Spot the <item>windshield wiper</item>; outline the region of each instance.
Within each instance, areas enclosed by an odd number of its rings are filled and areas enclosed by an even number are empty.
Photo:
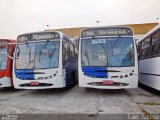
[[[31,60],[31,46],[29,49],[29,64]]]
[[[34,63],[34,60],[30,61],[29,61],[28,65],[26,65],[25,69],[26,69],[30,66],[33,61]],[[33,68],[35,67],[31,68],[31,69],[35,69]]]
[[[89,66],[89,62],[88,51],[86,50],[86,46],[87,46],[89,41],[87,39],[87,43],[85,45],[85,51],[84,56],[86,56],[88,63]]]
[[[117,38],[117,39],[113,45],[111,45],[112,55],[111,57],[115,57],[113,58],[117,59],[117,61],[121,62],[121,60],[116,56],[118,55],[113,55],[113,51],[115,48],[115,47],[120,40],[120,38]],[[109,63],[108,62],[108,64],[109,64]]]
[[[108,55],[107,55],[107,51],[105,47],[106,44],[103,43],[103,42],[100,43],[101,48],[104,50],[104,53],[105,53],[106,64],[108,59],[107,58]],[[102,41],[102,40],[101,40]]]

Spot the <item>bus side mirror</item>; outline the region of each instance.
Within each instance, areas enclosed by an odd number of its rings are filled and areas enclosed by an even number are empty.
[[[19,59],[20,53],[20,51],[17,51],[16,55],[16,59]]]

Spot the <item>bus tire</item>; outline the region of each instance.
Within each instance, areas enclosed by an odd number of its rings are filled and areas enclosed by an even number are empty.
[[[76,83],[76,82],[75,78],[76,80],[75,73],[73,71],[71,74],[71,84],[70,84],[66,87],[69,89],[73,88]]]
[[[9,87],[5,87],[1,89],[7,90],[11,91],[9,90],[15,90],[13,86]]]

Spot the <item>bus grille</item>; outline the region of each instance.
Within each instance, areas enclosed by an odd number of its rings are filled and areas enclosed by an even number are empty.
[[[128,86],[130,84],[118,82],[113,82],[113,84],[108,85],[104,85],[103,82],[89,82],[91,83],[87,83],[90,85],[97,86]]]
[[[46,83],[39,83],[39,85],[31,85],[30,83],[27,83],[19,85],[21,87],[43,87],[52,86],[54,84]]]

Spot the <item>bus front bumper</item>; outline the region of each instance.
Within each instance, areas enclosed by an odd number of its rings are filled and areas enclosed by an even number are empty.
[[[4,78],[0,78],[0,87],[3,87],[1,88],[6,87],[11,87],[12,86],[11,82],[11,78],[7,77],[2,77]]]
[[[121,79],[111,79],[109,80],[105,79],[107,80],[96,78],[89,78],[89,77],[81,79],[80,77],[79,82],[79,86],[82,87],[90,88],[105,89],[122,89],[137,88],[138,86],[138,76],[132,76],[132,77]],[[112,81],[112,83],[108,84],[104,84],[105,81]]]
[[[15,88],[18,89],[44,89],[59,88],[64,88],[66,86],[64,78],[60,76],[56,76],[55,78],[43,80],[23,80],[16,78],[18,77],[13,77],[13,83]]]

